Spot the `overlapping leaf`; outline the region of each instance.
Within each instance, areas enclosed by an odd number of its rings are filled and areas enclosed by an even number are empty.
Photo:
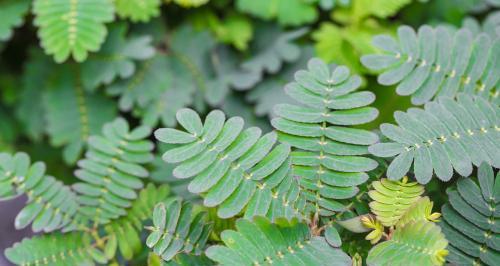
[[[444,181],[450,180],[454,170],[459,174],[466,177],[472,173],[472,165],[479,166],[483,161],[496,167],[500,167],[500,144],[499,140],[500,134],[498,127],[500,110],[498,106],[488,103],[485,99],[465,94],[459,94],[456,100],[444,97],[434,102],[427,103],[424,109],[411,108],[406,113],[397,111],[394,116],[398,125],[382,124],[381,131],[390,141],[373,145],[368,148],[372,154],[382,157],[388,157],[397,156],[392,161],[387,171],[388,178],[392,180],[398,180],[408,172],[412,164],[417,182],[424,184],[429,182],[434,173],[440,179]]]
[[[70,225],[76,225],[74,218],[79,206],[76,200],[76,195],[71,189],[53,177],[45,174],[46,167],[44,163],[38,162],[31,164],[30,159],[27,154],[19,152],[14,155],[4,153],[0,153],[0,200],[7,200],[25,193],[28,197],[28,201],[26,205],[19,213],[16,218],[15,223],[16,229],[21,229],[26,227],[32,223],[32,231],[37,232],[41,231],[50,232]]]
[[[133,200],[137,198],[137,190],[143,187],[143,183],[141,179],[149,176],[149,172],[141,165],[152,161],[153,157],[151,152],[154,147],[152,143],[146,139],[150,134],[151,128],[143,126],[130,130],[127,122],[123,118],[119,118],[114,121],[105,125],[102,130],[103,136],[91,136],[88,141],[88,149],[85,159],[78,161],[79,170],[75,171],[75,175],[84,182],[74,184],[72,188],[79,193],[78,200],[83,206],[79,210],[84,216],[98,224],[107,223],[111,220],[127,214],[126,209],[130,207]]]
[[[192,193],[201,193],[204,198],[204,205],[211,207],[218,206],[218,215],[222,218],[232,217],[243,211],[248,218],[256,215],[266,215],[273,218],[281,216],[292,217],[298,214],[300,207],[296,207],[299,190],[295,180],[290,174],[289,146],[284,144],[275,146],[277,135],[273,131],[261,137],[261,130],[255,127],[243,130],[244,122],[240,117],[234,117],[225,121],[225,115],[220,111],[216,110],[209,113],[203,124],[199,116],[191,109],[180,109],[177,114],[177,121],[184,127],[186,131],[167,128],[156,130],[155,135],[158,140],[167,143],[176,144],[173,148],[164,153],[163,158],[166,162],[179,164],[173,171],[174,176],[181,179],[192,178],[188,188]]]
[[[322,61],[318,59],[312,59],[308,64],[308,70],[298,71],[295,75],[296,81],[287,85],[285,89],[287,94],[299,103],[298,105],[282,104],[276,106],[275,112],[279,117],[272,120],[272,124],[280,133],[280,141],[291,145],[295,149],[292,155],[293,175],[298,177],[304,194],[317,210],[321,210],[321,214],[330,215],[334,212],[343,210],[343,206],[338,200],[351,198],[355,196],[359,190],[356,186],[365,182],[369,178],[365,172],[375,169],[377,165],[376,161],[362,156],[368,153],[367,147],[378,140],[377,135],[368,131],[348,127],[373,121],[379,112],[375,108],[366,107],[376,99],[372,92],[353,92],[359,87],[361,80],[359,76],[351,76],[347,67],[341,66],[330,68]]]
[[[149,235],[146,241],[147,246],[153,249],[154,253],[160,256],[165,261],[171,261],[178,253],[191,253],[195,255],[201,255],[212,228],[211,224],[207,223],[206,218],[206,213],[202,212],[195,214],[193,212],[193,205],[188,202],[183,202],[179,199],[173,199],[165,203],[161,202],[155,206],[152,219],[153,221],[152,231]]]
[[[398,30],[398,41],[387,35],[376,36],[373,40],[373,44],[383,52],[377,54],[362,56],[362,63],[370,69],[384,72],[378,76],[378,83],[385,85],[391,85],[398,84],[396,92],[401,95],[412,95],[412,103],[417,104],[423,104],[438,96],[446,96],[453,97],[459,92],[463,92],[477,94],[498,104],[500,97],[497,89],[500,78],[500,64],[498,58],[500,51],[500,39],[492,39],[486,34],[481,34],[474,38],[469,30],[462,29],[455,32],[445,27],[432,28],[428,26],[419,27],[418,33],[408,26],[401,26]]]
[[[221,235],[225,245],[218,245],[209,247],[206,252],[207,256],[221,265],[266,265],[270,264],[287,265],[351,265],[351,258],[340,249],[330,246],[323,237],[316,236],[312,236],[306,224],[295,221],[279,220],[275,224],[262,217],[255,217],[253,221],[245,219],[239,219],[236,223],[236,230],[226,230]]]
[[[434,223],[422,220],[411,222],[395,230],[390,240],[380,243],[370,250],[366,261],[368,266],[397,265],[444,265],[445,258],[448,253],[446,249],[448,242],[438,226]]]
[[[500,227],[498,221],[500,214],[500,180],[498,170],[495,177],[494,170],[484,162],[478,170],[478,177],[479,185],[470,178],[463,178],[458,181],[456,187],[450,188],[447,191],[449,199],[449,203],[443,206],[442,210],[443,216],[443,221],[440,225],[447,238],[450,242],[450,254],[447,260],[452,263],[472,265],[476,264],[496,265],[500,259]]]
[[[56,62],[61,62],[65,61],[71,56],[78,62],[84,61],[87,57],[89,52],[97,52],[105,39],[107,32],[106,27],[104,23],[111,22],[114,18],[114,6],[111,0],[35,0],[33,4],[33,10],[35,17],[34,23],[38,28],[38,35],[41,41],[41,45],[47,54],[53,55]]]

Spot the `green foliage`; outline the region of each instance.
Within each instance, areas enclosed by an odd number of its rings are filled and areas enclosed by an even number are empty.
[[[12,29],[19,26],[23,23],[24,17],[29,10],[30,0],[5,0],[0,3],[0,16],[2,19],[0,23],[0,41],[6,41],[10,39],[13,33]]]
[[[378,141],[377,135],[368,131],[346,127],[366,123],[374,119],[378,113],[376,109],[366,106],[373,102],[375,96],[370,92],[354,92],[359,86],[362,80],[357,76],[351,76],[347,67],[341,66],[330,68],[323,62],[317,59],[312,59],[308,64],[308,71],[298,71],[295,75],[296,82],[288,84],[285,89],[288,95],[301,105],[282,104],[275,107],[275,113],[280,117],[272,120],[272,124],[280,133],[280,141],[287,143],[295,149],[292,153],[293,175],[299,177],[299,182],[307,199],[317,210],[321,207],[323,215],[331,215],[331,212],[342,211],[344,207],[337,200],[354,197],[359,190],[356,186],[365,182],[369,178],[365,172],[375,169],[378,164],[371,159],[360,156],[368,153],[367,146]]]
[[[445,264],[496,265],[500,258],[497,196],[500,187],[497,181],[500,153],[498,108],[500,17],[498,0],[211,0],[0,0],[0,201],[23,196],[27,201],[12,222],[17,229],[28,227],[40,235],[26,239],[3,252],[11,263],[26,265],[325,265],[440,265]],[[9,231],[0,238],[14,242]],[[443,210],[443,222],[440,213],[433,213],[434,206]]]
[[[50,232],[62,228],[71,224],[79,206],[74,192],[53,177],[45,174],[46,167],[44,163],[38,162],[31,164],[30,159],[26,153],[19,152],[12,156],[6,153],[0,153],[0,200],[7,200],[25,193],[28,197],[28,201],[26,205],[19,213],[16,217],[15,224],[16,229],[21,229],[26,227],[32,222],[32,231],[37,232],[41,231]]]
[[[398,180],[408,172],[412,164],[417,181],[422,184],[428,183],[433,175],[433,171],[440,180],[447,181],[451,179],[454,170],[462,176],[469,176],[472,172],[472,164],[478,166],[484,161],[496,167],[500,167],[500,148],[498,140],[498,117],[499,111],[498,106],[488,103],[485,99],[465,94],[459,94],[456,100],[444,97],[435,102],[431,102],[425,105],[425,109],[412,108],[405,113],[398,111],[394,114],[398,126],[390,124],[382,124],[381,131],[390,141],[373,145],[368,148],[372,154],[381,157],[390,157],[397,156],[392,161],[387,171],[387,176],[392,180]]]
[[[179,199],[173,199],[165,203],[161,202],[155,206],[153,214],[153,227],[149,228],[151,231],[146,241],[146,245],[150,248],[165,261],[171,261],[178,253],[192,253],[199,256],[203,251],[206,242],[211,231],[211,224],[206,223],[206,213],[200,212],[197,214],[193,214],[193,205],[188,202],[183,202]]]
[[[472,265],[486,264],[487,265],[496,265],[500,257],[500,228],[498,225],[498,217],[500,217],[500,207],[498,203],[500,198],[500,181],[498,170],[495,177],[494,170],[484,162],[479,168],[478,173],[478,177],[479,185],[470,178],[461,178],[457,183],[457,187],[450,187],[447,191],[449,199],[449,203],[443,206],[442,211],[444,220],[440,224],[446,236],[450,243],[448,261],[452,263]]]
[[[190,192],[203,194],[205,207],[218,207],[218,215],[222,218],[232,217],[244,210],[246,218],[256,215],[266,215],[272,218],[282,214],[288,217],[296,216],[299,208],[295,209],[294,204],[298,197],[299,189],[294,179],[290,174],[289,146],[285,144],[275,145],[277,138],[276,132],[269,133],[261,137],[261,130],[255,127],[248,128],[243,131],[244,121],[239,117],[234,117],[225,121],[225,115],[220,111],[216,110],[209,113],[203,124],[197,113],[189,109],[182,109],[177,112],[177,121],[184,127],[186,131],[169,128],[160,129],[155,132],[155,136],[159,141],[176,145],[162,155],[166,162],[179,164],[173,171],[174,176],[181,179],[192,178],[188,186]]]
[[[392,264],[397,265],[411,264],[420,265],[442,265],[448,252],[446,249],[448,243],[439,226],[431,222],[421,220],[411,222],[395,230],[391,239],[381,243],[372,248],[367,258],[367,265],[371,266]]]
[[[406,214],[412,207],[414,203],[418,202],[424,192],[424,187],[415,182],[409,182],[406,177],[401,181],[391,181],[384,178],[379,181],[374,181],[372,184],[373,189],[368,194],[373,201],[370,204],[370,209],[376,216],[377,220],[381,222],[384,226],[388,227],[396,225]]]
[[[237,230],[226,230],[221,235],[225,245],[218,245],[209,247],[206,252],[208,257],[223,265],[265,265],[274,263],[286,265],[351,265],[351,259],[341,250],[337,248],[331,247],[323,237],[316,236],[312,236],[306,224],[295,221],[279,220],[273,223],[263,217],[256,216],[253,221],[245,219],[239,219],[236,223]]]
[[[418,105],[423,104],[439,96],[454,97],[457,93],[462,92],[477,94],[498,104],[498,93],[497,89],[499,78],[497,74],[500,66],[497,56],[500,52],[500,40],[493,40],[485,34],[481,34],[474,38],[470,31],[463,29],[455,31],[445,27],[432,28],[428,26],[419,27],[418,34],[409,26],[401,26],[398,30],[398,40],[386,35],[376,36],[373,40],[373,45],[382,51],[382,53],[364,56],[360,59],[364,65],[372,70],[383,71],[378,77],[379,84],[390,85],[398,84],[396,91],[399,95],[412,95],[412,103]]]
[[[33,4],[33,10],[35,17],[34,24],[39,27],[38,34],[41,40],[41,45],[47,54],[53,55],[56,62],[61,62],[65,61],[71,56],[78,62],[84,61],[88,56],[88,52],[94,52],[98,51],[106,36],[107,30],[104,24],[113,20],[114,7],[112,1],[108,0],[35,0]]]
[[[123,118],[118,118],[112,122],[105,125],[102,132],[103,136],[91,136],[88,142],[89,146],[84,159],[78,161],[79,170],[75,171],[75,176],[84,181],[73,185],[74,190],[79,193],[78,200],[83,206],[79,210],[83,215],[96,223],[107,223],[111,220],[127,214],[124,208],[131,207],[131,201],[137,198],[136,190],[144,187],[141,178],[149,177],[149,173],[143,165],[152,161],[153,157],[151,152],[154,147],[152,143],[144,139],[149,136],[151,131],[150,127],[143,126],[130,130],[127,122]]]

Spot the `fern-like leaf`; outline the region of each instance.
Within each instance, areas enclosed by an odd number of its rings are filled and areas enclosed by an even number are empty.
[[[67,65],[63,65],[58,69],[54,71],[44,95],[44,104],[47,123],[46,130],[50,137],[51,144],[56,147],[65,146],[63,153],[63,157],[66,162],[72,164],[78,160],[81,154],[87,140],[90,135],[97,134],[105,123],[111,121],[116,115],[116,109],[113,102],[99,92],[91,93],[85,91],[81,83],[80,75],[71,67]]]
[[[165,203],[159,203],[155,206],[153,214],[153,227],[149,228],[152,230],[145,243],[158,255],[165,261],[169,261],[175,256],[180,253],[192,253],[199,256],[203,251],[205,244],[211,231],[212,226],[206,222],[206,213],[200,211],[196,216],[193,212],[193,205],[188,202],[183,202],[178,199],[174,199]]]
[[[16,229],[21,229],[26,227],[31,223],[34,232],[44,231],[49,232],[65,227],[74,221],[73,218],[79,206],[77,202],[75,193],[61,182],[50,176],[45,175],[45,163],[38,162],[31,164],[30,159],[26,153],[17,153],[13,156],[6,153],[0,153],[0,200],[10,199],[24,193],[29,197],[26,206],[19,213],[16,218],[15,223]]]
[[[380,221],[386,227],[394,226],[405,214],[412,206],[415,203],[420,199],[424,191],[424,187],[415,182],[408,182],[408,178],[406,177],[401,181],[391,181],[384,178],[378,181],[374,181],[372,185],[374,189],[368,192],[370,197],[373,201],[369,204],[371,210],[376,216],[378,221]]]
[[[395,230],[390,240],[380,243],[370,250],[367,259],[367,266],[396,265],[443,265],[445,261],[445,256],[449,253],[446,249],[448,243],[439,226],[431,222],[422,220],[411,222],[402,227]]]
[[[84,182],[74,184],[73,188],[79,193],[78,200],[83,206],[79,210],[83,215],[96,223],[107,223],[111,220],[127,214],[125,209],[131,206],[131,201],[137,198],[136,190],[144,187],[141,178],[148,177],[149,172],[141,165],[153,161],[153,156],[151,152],[154,147],[152,143],[145,139],[149,136],[151,131],[149,127],[143,126],[130,130],[127,122],[123,118],[119,118],[114,121],[105,125],[102,132],[104,136],[93,136],[89,138],[86,158],[78,161],[79,170],[75,171],[75,175]]]
[[[236,231],[232,230],[227,230],[222,233],[221,237],[224,242],[225,246],[219,245],[209,247],[206,252],[207,256],[221,265],[304,265],[351,265],[351,258],[340,249],[334,248],[328,244],[324,237],[312,236],[306,224],[299,223],[295,220],[290,222],[285,220],[280,220],[276,223],[272,223],[265,218],[257,216],[253,221],[245,219],[239,219],[236,223]]]
[[[20,26],[23,22],[23,18],[29,10],[30,4],[31,1],[27,0],[5,0],[0,3],[0,16],[2,19],[0,22],[0,41],[5,41],[11,38],[13,33],[13,28]]]
[[[374,45],[383,51],[381,54],[363,56],[361,60],[364,65],[373,70],[383,71],[378,78],[379,84],[390,85],[398,84],[396,92],[401,95],[412,95],[412,103],[417,104],[423,104],[438,96],[444,96],[453,97],[459,92],[473,93],[484,97],[498,104],[500,98],[498,90],[500,67],[498,56],[500,52],[500,39],[493,40],[486,34],[481,34],[474,39],[470,31],[463,29],[455,32],[445,27],[432,28],[428,26],[420,27],[417,35],[413,29],[407,26],[401,26],[398,30],[398,41],[387,35],[376,36],[373,41]]]
[[[500,258],[500,228],[498,220],[500,217],[500,175],[497,170],[496,177],[491,167],[483,162],[478,171],[478,177],[479,185],[470,178],[463,178],[458,181],[456,187],[449,188],[447,192],[450,202],[442,207],[443,220],[440,224],[447,238],[450,242],[450,255],[448,258],[448,262],[464,265],[478,265],[483,263],[489,265],[497,265]]]
[[[148,22],[151,18],[156,17],[160,15],[160,7],[162,3],[162,0],[116,0],[115,3],[116,9],[116,13],[122,18],[129,18],[133,22]]]
[[[81,62],[87,58],[89,51],[94,52],[98,51],[106,36],[107,30],[104,23],[111,22],[114,18],[114,7],[111,0],[35,0],[33,6],[33,11],[35,15],[34,24],[39,27],[38,34],[41,40],[41,44],[47,54],[53,55],[56,62],[63,62],[71,55],[76,61]]]
[[[366,130],[350,128],[348,126],[363,124],[373,120],[379,112],[374,108],[366,107],[376,99],[372,92],[354,92],[360,85],[361,81],[359,76],[350,76],[349,71],[346,67],[341,66],[330,68],[322,61],[318,59],[312,59],[308,64],[308,71],[298,71],[295,75],[297,81],[287,85],[285,89],[288,95],[297,101],[301,105],[281,104],[276,106],[275,113],[280,117],[272,120],[272,124],[280,133],[279,137],[281,142],[287,143],[296,149],[292,153],[293,175],[298,177],[300,184],[307,199],[312,202],[316,209],[321,209],[322,215],[329,215],[334,211],[341,211],[344,207],[337,200],[350,198],[356,195],[358,191],[357,185],[364,183],[368,178],[367,172],[377,167],[376,161],[360,156],[368,153],[367,146],[378,141],[377,135]]]
[[[52,265],[56,266],[73,265],[95,265],[94,259],[101,253],[92,245],[90,233],[74,233],[62,234],[58,233],[40,236],[36,236],[30,239],[24,239],[22,242],[14,244],[14,246],[5,250],[5,254],[9,261],[18,265]],[[107,263],[100,259],[99,263]]]
[[[174,176],[181,179],[193,178],[188,186],[189,190],[194,193],[203,193],[204,204],[209,207],[218,206],[218,215],[223,218],[233,217],[246,208],[245,215],[250,217],[256,215],[267,215],[273,217],[283,215],[289,217],[293,216],[298,210],[292,208],[298,196],[298,188],[295,181],[289,173],[290,161],[288,157],[290,149],[288,145],[284,144],[273,147],[277,139],[276,133],[272,132],[261,137],[261,130],[255,127],[243,130],[244,122],[240,117],[234,117],[225,121],[225,115],[220,111],[216,110],[209,113],[203,124],[200,118],[192,109],[180,109],[177,114],[177,120],[188,132],[168,128],[156,130],[155,135],[158,141],[177,145],[163,154],[163,159],[169,163],[180,163],[173,171]]]
[[[382,124],[381,130],[384,135],[389,138],[391,142],[381,143],[370,146],[369,150],[373,154],[380,157],[396,157],[391,163],[387,171],[387,176],[392,180],[400,179],[408,172],[413,162],[414,173],[418,182],[424,184],[429,182],[434,173],[440,180],[449,181],[453,174],[453,168],[459,174],[466,177],[472,173],[472,164],[478,166],[484,161],[496,167],[500,167],[500,132],[498,127],[500,110],[498,106],[490,104],[483,98],[459,93],[456,100],[444,97],[435,102],[426,103],[424,110],[415,108],[409,109],[406,113],[397,111],[394,115],[398,126],[390,124]]]
[[[158,187],[150,183],[145,188],[140,191],[137,199],[133,201],[132,205],[127,211],[127,215],[113,221],[105,226],[105,230],[108,235],[114,235],[117,240],[117,246],[120,252],[125,259],[129,260],[142,249],[143,244],[141,240],[141,233],[144,229],[145,221],[149,219],[152,215],[154,206],[159,202],[165,201],[169,195],[170,191],[169,187],[166,185],[158,186]]]

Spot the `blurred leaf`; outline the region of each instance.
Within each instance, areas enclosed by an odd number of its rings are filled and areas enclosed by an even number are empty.
[[[239,11],[244,12],[265,20],[276,19],[281,25],[297,26],[313,22],[317,19],[318,13],[313,3],[308,3],[307,1],[299,0],[237,0],[236,5]]]
[[[151,18],[156,17],[160,15],[160,6],[162,2],[161,0],[115,0],[116,12],[121,18],[127,18],[134,22],[148,22]]]
[[[24,22],[24,17],[28,11],[30,6],[31,0],[4,0],[0,2],[0,41],[5,41],[9,40],[12,36],[13,32],[13,28],[18,27]]]
[[[22,92],[18,106],[17,104],[16,116],[20,121],[24,128],[24,133],[34,141],[39,141],[42,137],[45,127],[44,115],[45,111],[43,104],[43,101],[40,101],[45,90],[49,84],[49,77],[54,69],[54,66],[50,57],[44,55],[42,51],[37,49],[30,50],[30,59],[25,63],[22,84]]]
[[[60,65],[56,70],[52,71],[48,85],[45,90],[43,99],[46,119],[46,131],[50,138],[51,144],[56,147],[64,146],[63,157],[66,163],[74,164],[80,156],[87,140],[89,136],[100,132],[102,125],[111,120],[116,116],[116,108],[113,101],[105,96],[101,93],[89,93],[83,89],[78,73],[77,65]]]
[[[151,37],[145,36],[126,38],[127,29],[127,25],[123,23],[111,25],[109,34],[105,42],[99,52],[91,55],[82,65],[82,78],[83,86],[88,90],[93,90],[102,84],[108,85],[118,77],[123,79],[132,76],[136,69],[135,60],[144,60],[152,57],[155,53],[154,49],[151,45]]]

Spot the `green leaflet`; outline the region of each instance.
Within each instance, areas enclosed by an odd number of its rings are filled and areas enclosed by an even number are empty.
[[[222,112],[217,110],[210,112],[203,123],[197,114],[192,109],[182,109],[177,112],[177,119],[187,132],[170,129],[159,129],[155,132],[155,136],[158,140],[175,145],[162,155],[165,162],[178,164],[173,171],[174,176],[181,179],[192,178],[188,186],[189,191],[196,193],[203,193],[204,205],[212,207],[218,206],[218,215],[222,218],[232,217],[243,211],[248,218],[257,215],[267,215],[271,217],[277,217],[281,214],[291,218],[296,215],[299,209],[295,207],[298,195],[298,188],[296,182],[289,173],[290,165],[288,145],[283,144],[275,146],[277,138],[276,133],[272,132],[261,137],[261,130],[255,127],[243,130],[243,120],[236,116],[225,121],[225,116]]]
[[[21,229],[26,227],[31,223],[33,232],[38,232],[42,231],[49,232],[71,225],[77,225],[74,223],[77,210],[80,206],[76,200],[76,194],[61,182],[56,180],[54,177],[45,175],[45,164],[40,162],[31,164],[30,159],[26,153],[17,153],[13,156],[6,153],[0,153],[0,199],[4,200],[13,198],[21,194],[28,194],[28,201],[26,205],[19,213],[16,218],[15,223],[16,229]]]
[[[312,236],[306,224],[300,223],[296,221],[279,220],[273,223],[262,217],[255,217],[253,221],[245,219],[239,219],[236,223],[236,230],[227,230],[222,233],[222,239],[225,245],[217,245],[209,247],[206,252],[208,257],[222,265],[264,265],[274,263],[285,265],[351,265],[351,259],[340,249],[331,247],[323,237],[316,236]]]
[[[122,117],[104,126],[102,132],[103,136],[93,136],[89,138],[86,158],[78,161],[79,170],[75,171],[75,175],[85,183],[77,183],[72,186],[79,193],[78,200],[83,206],[79,211],[82,215],[99,224],[107,223],[111,220],[127,214],[125,209],[131,206],[131,201],[137,198],[136,191],[144,186],[141,178],[148,177],[149,173],[142,165],[151,162],[153,158],[152,151],[154,147],[152,143],[146,139],[150,134],[150,127],[143,126],[130,130],[127,122]]]
[[[105,230],[108,235],[113,236],[117,239],[117,247],[123,257],[128,260],[132,259],[135,254],[142,249],[143,245],[140,234],[143,230],[146,221],[152,216],[154,206],[159,202],[166,200],[169,195],[170,191],[169,187],[166,185],[156,186],[150,183],[143,189],[139,193],[138,198],[133,201],[131,206],[127,211],[127,215],[115,220],[114,220],[105,226]]]
[[[499,132],[497,128],[499,111],[498,106],[488,103],[485,99],[465,94],[459,94],[456,100],[444,97],[436,101],[426,104],[424,110],[415,108],[409,110],[405,113],[396,111],[395,116],[398,127],[391,124],[382,124],[381,131],[391,141],[389,142],[375,144],[369,147],[370,153],[382,157],[397,156],[391,163],[387,171],[388,179],[397,180],[407,173],[413,163],[415,176],[418,182],[424,184],[429,182],[434,172],[437,177],[444,181],[450,180],[454,170],[462,176],[469,176],[472,171],[472,165],[479,166],[483,161],[496,167],[500,166],[500,152]]]
[[[268,20],[276,18],[280,24],[285,25],[297,26],[315,21],[318,15],[314,5],[308,2],[299,0],[250,0],[237,0],[236,5],[238,10],[248,13],[265,20]]]
[[[64,0],[36,0],[33,4],[33,11],[35,15],[34,23],[38,28],[38,35],[41,40],[41,45],[44,49],[46,53],[54,56],[55,61],[60,63],[65,61],[71,56],[78,62],[84,61],[88,56],[88,52],[94,52],[98,51],[106,36],[107,32],[104,23],[111,22],[114,17],[114,7],[112,1],[108,0],[78,0],[74,1]]]
[[[24,17],[29,10],[30,2],[29,0],[9,0],[0,2],[0,17],[3,19],[0,23],[0,41],[5,41],[9,40],[12,36],[13,32],[13,28],[20,26],[23,23]]]
[[[395,230],[391,239],[387,241],[380,243],[370,250],[367,260],[367,265],[371,266],[382,265],[442,265],[445,261],[445,256],[449,253],[446,249],[448,243],[439,226],[431,222],[421,220],[408,223],[402,227]]]
[[[54,71],[50,77],[50,81],[43,96],[46,120],[47,118],[46,130],[50,138],[51,144],[56,147],[65,146],[63,152],[63,157],[66,162],[72,164],[78,160],[89,136],[100,131],[103,124],[112,120],[116,116],[116,111],[113,101],[105,97],[100,92],[90,93],[85,91],[81,84],[81,80],[77,72],[72,65],[66,65],[60,67]]]
[[[384,178],[379,181],[374,181],[372,184],[373,190],[369,191],[369,195],[372,200],[369,205],[371,210],[376,216],[378,221],[380,221],[384,226],[389,227],[397,224],[407,211],[411,209],[413,204],[419,200],[424,192],[424,187],[415,182],[407,182],[408,180],[406,176],[402,181],[391,181]],[[405,220],[409,220],[407,217]]]
[[[64,234],[56,233],[51,235],[37,236],[29,239],[25,238],[22,242],[14,244],[14,246],[5,250],[5,254],[9,261],[18,265],[34,265],[42,263],[56,266],[73,265],[95,265],[95,254],[99,252],[91,244],[91,236],[87,233],[70,233]],[[108,261],[100,261],[100,263],[105,263]]]
[[[116,9],[116,13],[122,18],[129,18],[133,22],[147,22],[154,17],[159,16],[160,12],[160,6],[162,2],[161,0],[116,0],[115,3]]]
[[[136,68],[135,61],[148,59],[154,55],[155,51],[151,44],[152,39],[148,36],[143,36],[126,38],[127,28],[126,24],[120,23],[111,25],[110,32],[98,53],[92,54],[82,65],[81,72],[83,85],[87,90],[94,91],[99,85],[104,84],[108,85],[118,77],[122,79],[128,78],[135,72]]]
[[[311,203],[318,210],[321,199],[339,204],[336,200],[349,198],[355,196],[358,190],[356,186],[362,184],[368,177],[364,172],[376,169],[377,163],[371,159],[359,156],[367,154],[367,146],[376,142],[378,138],[375,134],[365,130],[349,128],[345,126],[364,124],[374,119],[378,113],[375,108],[365,107],[375,100],[372,92],[354,92],[359,86],[361,82],[359,76],[351,76],[348,68],[344,66],[329,68],[325,63],[318,59],[311,59],[308,64],[308,70],[301,70],[295,73],[295,82],[288,84],[285,88],[286,93],[301,105],[281,104],[277,105],[274,110],[278,117],[272,120],[272,124],[280,133],[280,140],[294,147],[297,151],[292,153],[292,163],[294,167],[294,175],[299,177],[301,187],[316,196]],[[350,178],[359,181],[349,184],[342,184],[342,178]],[[330,215],[332,211],[339,210],[326,208],[320,212],[324,215]]]
[[[449,203],[442,207],[443,220],[440,224],[451,246],[448,261],[452,263],[459,263],[463,262],[474,263],[483,263],[487,265],[495,265],[498,261],[500,257],[500,228],[497,221],[500,216],[499,208],[500,186],[499,175],[497,170],[496,177],[493,169],[484,162],[478,169],[478,178],[479,184],[470,178],[463,178],[458,180],[456,188],[450,188],[446,191],[449,197]]]
[[[203,251],[206,242],[212,229],[212,225],[206,222],[206,213],[201,212],[197,214],[193,213],[193,207],[191,203],[187,202],[183,202],[179,199],[173,199],[164,203],[160,202],[154,207],[153,216],[153,226],[150,228],[151,232],[146,241],[147,246],[152,249],[154,253],[160,256],[165,261],[171,261],[178,253],[191,253],[199,256]]]
[[[485,34],[481,34],[474,38],[469,30],[462,29],[455,32],[445,27],[432,28],[428,26],[421,26],[416,34],[412,28],[402,25],[398,30],[398,41],[387,35],[381,35],[374,37],[373,44],[384,52],[377,54],[362,56],[362,63],[371,70],[383,71],[378,78],[379,84],[390,85],[398,84],[396,92],[401,95],[412,95],[412,103],[419,105],[427,102],[439,96],[454,97],[457,93],[462,92],[477,94],[497,104],[499,99],[497,90],[500,64],[498,58],[500,43],[498,39],[492,39]]]

